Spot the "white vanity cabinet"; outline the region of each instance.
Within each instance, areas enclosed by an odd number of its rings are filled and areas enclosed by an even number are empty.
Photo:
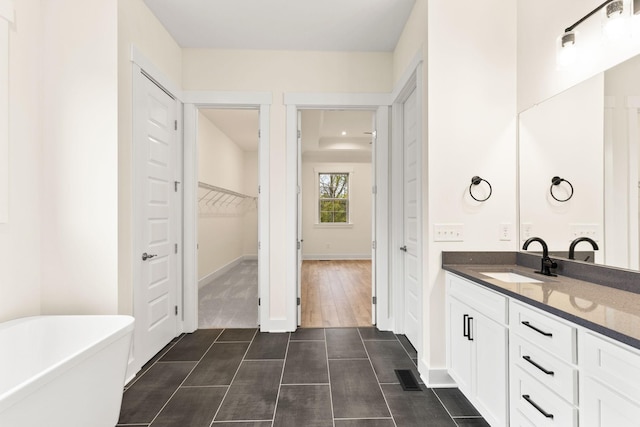
[[[578,393],[577,386],[578,370],[575,364],[577,354],[576,329],[571,323],[563,321],[554,316],[512,300],[509,302],[510,352],[509,358],[510,374],[510,416],[512,425],[529,424],[541,427],[561,426],[574,427],[578,426]]]
[[[447,355],[450,374],[462,391],[490,425],[495,427],[508,425],[507,384],[507,358],[506,297],[481,287],[460,277],[447,273],[447,300],[448,318]]]
[[[640,426],[640,352],[624,345],[604,338],[588,331],[580,331],[579,339],[580,393],[580,427],[634,426]]]

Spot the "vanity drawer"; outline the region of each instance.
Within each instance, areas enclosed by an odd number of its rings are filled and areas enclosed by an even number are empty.
[[[487,317],[503,325],[507,323],[507,298],[504,296],[483,287],[473,282],[447,272],[447,281],[448,291],[450,295],[454,296],[461,301],[480,312]]]
[[[520,304],[516,302],[512,302],[510,308],[510,316],[509,323],[511,332],[515,333],[558,357],[562,360],[571,363],[575,363],[576,359],[576,329],[568,324],[564,323],[550,314],[541,312]]]
[[[554,427],[558,426],[567,427],[573,427],[577,426],[577,408],[574,406],[559,398],[536,380],[517,366],[511,372],[511,412],[519,411],[523,417],[536,427]],[[526,422],[521,424],[528,425]]]
[[[510,359],[513,366],[517,366],[526,372],[546,387],[547,387],[572,404],[577,404],[577,369],[529,342],[513,334],[510,336]]]
[[[581,331],[579,336],[580,352],[580,358],[579,363],[582,374],[595,378],[618,392],[627,396],[640,404],[640,354],[615,344],[586,331]]]

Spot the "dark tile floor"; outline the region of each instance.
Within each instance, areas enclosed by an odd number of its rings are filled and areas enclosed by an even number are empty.
[[[256,329],[202,329],[175,339],[149,363],[125,389],[118,426],[159,427],[318,427],[489,426],[457,389],[428,389],[422,384],[422,391],[403,391],[393,369],[411,369],[419,380],[416,365],[417,354],[406,337],[370,328],[341,328],[337,329],[300,329],[294,333],[278,334],[258,333]]]

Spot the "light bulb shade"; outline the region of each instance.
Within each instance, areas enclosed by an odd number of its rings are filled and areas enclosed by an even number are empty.
[[[630,36],[629,22],[630,16],[630,5],[622,0],[616,0],[606,5],[607,6],[603,9],[602,22],[602,30],[604,38],[610,41],[618,41],[626,37]]]
[[[578,47],[576,44],[578,34],[574,31],[567,31],[557,38],[556,43],[556,62],[559,69],[565,68],[576,62],[578,58]]]

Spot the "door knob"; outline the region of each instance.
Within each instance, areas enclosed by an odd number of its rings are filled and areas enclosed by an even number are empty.
[[[145,261],[148,259],[150,259],[157,256],[157,254],[147,254],[146,252],[142,254],[142,260]]]
[[[400,246],[400,250],[406,252],[407,252],[407,247],[406,245],[401,247]]]

